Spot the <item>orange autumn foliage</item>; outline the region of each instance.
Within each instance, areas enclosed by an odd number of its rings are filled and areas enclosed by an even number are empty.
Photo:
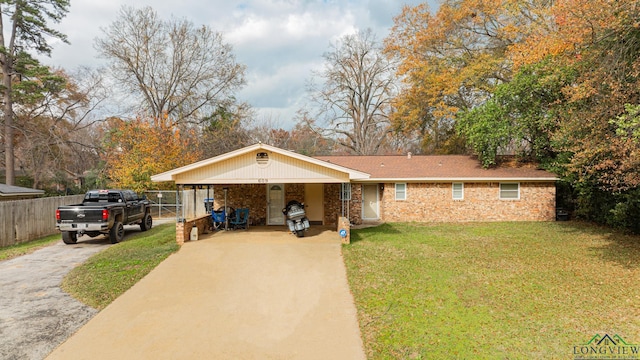
[[[105,143],[104,161],[106,162],[106,173],[111,182],[110,187],[133,189],[138,192],[151,189],[161,189],[172,188],[174,184],[162,184],[151,182],[151,176],[165,171],[198,161],[200,154],[195,143],[195,135],[189,131],[181,131],[167,117],[160,119],[156,118],[148,119],[135,118],[135,120],[127,121],[115,118],[109,119],[108,124],[109,128]]]
[[[509,53],[516,66],[539,62],[547,56],[564,56],[564,61],[572,63],[583,59],[583,52],[588,51],[590,47],[600,41],[614,30],[621,27],[636,10],[638,6],[636,0],[557,0],[547,10],[543,21],[532,24],[529,36],[511,47]]]
[[[447,148],[437,150],[448,142],[441,138],[451,131],[457,111],[469,109],[483,102],[490,96],[497,85],[509,81],[512,75],[512,64],[508,54],[510,47],[528,36],[532,24],[546,16],[547,1],[493,0],[450,0],[443,3],[434,15],[425,3],[414,7],[405,7],[400,15],[395,18],[395,25],[385,43],[387,53],[400,59],[399,74],[403,77],[404,85],[403,91],[395,100],[394,105],[397,111],[391,119],[395,129],[406,133],[421,131],[421,136],[433,139],[441,139],[440,144],[435,146],[437,152],[448,152]]]

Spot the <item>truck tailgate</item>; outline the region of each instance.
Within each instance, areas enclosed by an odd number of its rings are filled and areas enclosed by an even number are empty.
[[[82,223],[89,222],[101,222],[103,219],[103,208],[85,208],[77,207],[79,208],[59,209],[61,223],[73,223],[78,222]]]

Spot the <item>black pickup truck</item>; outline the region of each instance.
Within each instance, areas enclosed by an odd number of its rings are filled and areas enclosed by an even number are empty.
[[[91,237],[95,237],[101,234],[107,234],[112,244],[120,242],[124,236],[124,225],[139,224],[142,231],[146,231],[152,227],[152,218],[150,214],[150,203],[144,196],[140,197],[132,190],[91,190],[86,193],[82,204],[60,206],[56,211],[56,228],[62,232],[62,238],[65,244],[76,244],[78,235],[86,234]]]

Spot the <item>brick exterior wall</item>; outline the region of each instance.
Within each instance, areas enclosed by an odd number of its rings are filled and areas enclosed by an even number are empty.
[[[324,221],[325,225],[333,226],[337,225],[338,219],[342,213],[342,201],[340,200],[341,184],[325,184],[324,187]],[[352,184],[351,189],[351,200],[349,203],[349,219],[352,224],[362,224],[362,219],[361,203],[362,199],[362,188],[360,184]]]
[[[186,228],[185,227],[184,223],[180,222],[176,224],[176,241],[178,245],[183,245],[186,239],[184,229]]]
[[[227,206],[235,208],[250,208],[249,219],[249,225],[266,225],[267,209],[267,184],[243,184],[241,185],[220,185],[214,186],[213,196],[214,198],[214,210],[224,206],[224,187],[228,188],[227,195]],[[304,184],[285,184],[285,195],[284,204],[292,200],[304,201],[304,196],[305,188]],[[336,220],[333,219],[334,225]]]
[[[187,241],[190,241],[190,237],[192,229],[195,225],[198,229],[198,235],[202,234],[207,233],[210,223],[210,216],[203,216],[195,219],[185,220],[184,222],[180,222],[176,224],[176,240],[179,246],[180,245]]]
[[[214,210],[224,206],[224,187],[228,188],[227,197],[227,206],[235,208],[249,208],[249,225],[266,225],[267,197],[266,193],[267,189],[265,184],[243,184],[241,185],[218,185],[214,186]]]
[[[556,189],[554,183],[520,183],[520,200],[499,200],[499,182],[492,183],[464,183],[464,200],[452,200],[452,183],[407,183],[407,200],[395,200],[395,184],[391,183],[385,184],[381,200],[381,220],[392,222],[406,221],[429,222],[472,221],[551,221],[555,220],[555,193]]]
[[[341,213],[341,203],[339,195],[341,188],[341,184],[324,184],[324,225],[337,225],[337,221],[338,217]]]
[[[499,182],[491,183],[464,183],[464,200],[452,200],[452,183],[407,183],[406,200],[395,201],[395,183],[386,183],[379,190],[380,220],[392,222],[414,221],[419,222],[492,221],[555,221],[555,186],[554,182],[538,183],[520,183],[520,200],[499,200]],[[214,187],[214,210],[223,206],[224,198],[223,188],[228,187],[227,204],[233,208],[250,207],[250,216],[249,220],[251,225],[266,225],[266,184],[247,184],[245,185],[219,185]],[[324,225],[336,227],[338,219],[341,215],[340,184],[324,184]],[[362,224],[362,184],[352,184],[352,198],[349,204],[349,219],[352,224]],[[304,200],[305,184],[285,184],[285,204],[291,200]],[[188,237],[187,233],[190,227],[186,227],[181,231]]]
[[[305,188],[304,184],[285,184],[285,198],[284,202],[285,206],[290,200],[296,200],[300,202],[304,202],[305,196]]]
[[[352,196],[350,204],[349,218],[352,224],[362,224],[363,220],[362,219],[362,201],[363,203],[362,186],[359,184],[352,184],[351,186]]]
[[[213,191],[214,203],[213,208],[217,209],[224,206],[224,187],[228,188],[227,197],[227,205],[236,208],[248,207],[250,211],[249,221],[251,225],[266,225],[267,197],[267,186],[264,184],[243,184],[241,185],[215,185]],[[324,184],[324,225],[331,226],[337,226],[338,217],[341,215],[341,205],[340,196],[341,184]],[[354,224],[361,224],[361,202],[362,196],[360,184],[352,184],[352,200],[350,203],[350,221]],[[288,201],[294,200],[303,201],[305,197],[305,188],[304,184],[285,184],[285,206]]]

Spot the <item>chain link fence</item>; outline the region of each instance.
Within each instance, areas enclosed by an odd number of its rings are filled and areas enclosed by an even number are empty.
[[[168,219],[172,218],[175,219],[179,210],[179,205],[176,200],[176,191],[145,191],[144,193],[151,204],[151,213],[154,218],[161,219]]]
[[[213,198],[213,190],[200,189],[194,190],[188,187],[181,191],[145,191],[144,193],[151,203],[152,211],[151,213],[154,218],[163,219],[190,219],[202,216],[208,213],[205,204],[205,198]]]

